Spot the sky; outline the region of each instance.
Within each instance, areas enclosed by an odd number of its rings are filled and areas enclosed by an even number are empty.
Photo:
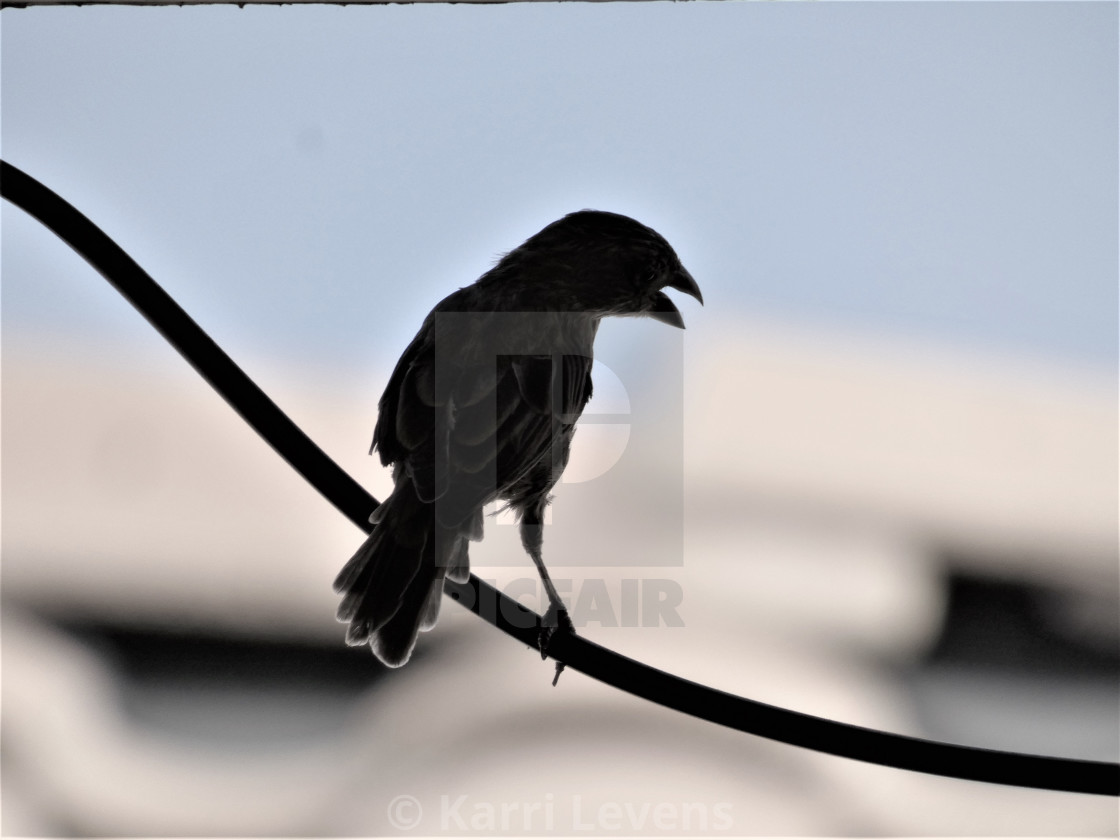
[[[1117,3],[653,3],[267,7],[104,7],[5,9],[1,17],[3,157],[59,192],[109,233],[232,354],[330,370],[363,370],[395,360],[432,304],[485,271],[498,256],[567,211],[589,207],[630,214],[667,237],[704,290],[705,308],[681,300],[691,342],[703,342],[758,320],[869,333],[1037,358],[1111,374],[1117,369]],[[29,336],[146,353],[154,346],[149,329],[97,276],[35,222],[5,203],[3,210],[3,327],[6,342]],[[601,340],[626,341],[626,327],[612,328]]]

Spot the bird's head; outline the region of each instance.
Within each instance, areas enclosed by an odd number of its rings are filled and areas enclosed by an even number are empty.
[[[684,267],[668,242],[654,230],[626,216],[602,211],[584,210],[570,214],[547,226],[506,257],[495,269],[501,270],[505,264],[520,276],[530,275],[535,278],[534,294],[545,296],[558,311],[584,311],[599,317],[614,315],[647,316],[679,328],[685,327],[682,315],[663,289],[675,289],[704,302],[698,284]]]

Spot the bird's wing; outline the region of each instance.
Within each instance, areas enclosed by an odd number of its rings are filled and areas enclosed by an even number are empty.
[[[498,436],[496,456],[496,472],[504,495],[524,481],[530,472],[539,473],[544,466],[547,479],[544,486],[536,489],[545,494],[558,479],[566,464],[573,427],[591,394],[591,356],[565,354],[551,357],[536,356],[513,358],[510,366],[513,380],[518,388],[515,398],[523,410],[512,415],[502,428]]]
[[[415,433],[408,419],[420,415],[422,403],[413,381],[406,390],[404,381],[415,364],[424,365],[424,359],[432,355],[432,339],[430,327],[426,322],[399,359],[379,402],[378,416],[373,435],[370,451],[378,450],[382,464],[386,466],[403,461],[417,444],[417,436],[422,423],[415,423]],[[406,416],[404,422],[399,418],[402,413]]]
[[[572,426],[590,395],[591,358],[575,355],[554,357],[542,356],[500,356],[486,366],[463,368],[452,399],[449,428],[445,439],[438,430],[441,415],[437,414],[435,441],[446,441],[447,475],[436,504],[437,517],[444,525],[457,525],[491,500],[507,497],[510,490],[546,460],[551,460],[550,481],[540,491],[547,492],[565,467]],[[436,476],[443,476],[437,465]]]
[[[421,500],[435,503],[437,519],[446,526],[459,526],[489,502],[502,496],[545,458],[551,456],[556,467],[553,483],[566,462],[571,428],[591,394],[591,358],[580,355],[516,355],[485,358],[466,352],[442,360],[438,370],[430,330],[422,330],[399,361],[380,403],[380,414],[373,439],[384,463],[400,463],[411,479]]]

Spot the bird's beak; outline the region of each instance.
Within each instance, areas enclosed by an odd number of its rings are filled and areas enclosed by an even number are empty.
[[[646,314],[655,319],[667,324],[683,329],[685,325],[681,314],[670,298],[663,292],[657,292],[653,297],[653,304]],[[685,268],[681,267],[674,274],[671,281],[665,284],[664,288],[672,288],[695,297],[703,305],[703,298],[699,287],[695,280]]]
[[[681,266],[675,273],[672,281],[666,284],[666,288],[673,288],[690,295],[698,300],[703,305],[703,299],[701,291],[697,283],[690,273]]]

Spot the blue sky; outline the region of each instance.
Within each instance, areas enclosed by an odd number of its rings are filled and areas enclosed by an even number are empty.
[[[552,219],[591,206],[631,214],[665,234],[702,286],[707,307],[683,306],[692,342],[756,319],[894,335],[1115,371],[1117,363],[1117,4],[1113,3],[657,3],[256,8],[8,8],[2,14],[2,149],[4,158],[53,187],[109,232],[234,355],[358,371],[395,359],[431,305]],[[3,208],[3,322],[6,338],[33,333],[150,348],[149,329],[94,274],[21,212]]]

